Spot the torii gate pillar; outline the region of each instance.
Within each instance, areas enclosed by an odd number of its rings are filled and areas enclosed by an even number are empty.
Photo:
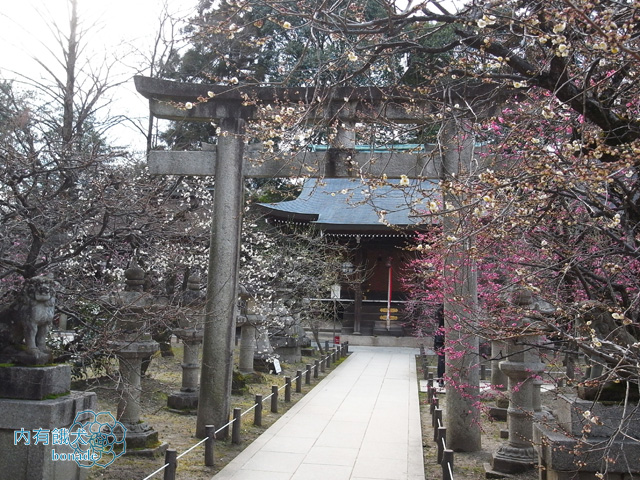
[[[481,434],[479,412],[474,403],[478,400],[479,388],[479,340],[476,335],[465,333],[466,328],[460,328],[461,325],[473,325],[477,320],[477,275],[475,263],[470,253],[473,239],[469,238],[450,245],[444,259],[444,271],[445,285],[444,306],[445,326],[447,330],[445,344],[449,351],[447,355],[447,374],[450,384],[447,390],[446,403],[447,447],[456,451],[473,452],[481,449]],[[452,122],[447,122],[442,130],[444,149],[442,159],[443,201],[451,206],[452,212],[442,218],[443,232],[444,237],[459,236],[461,224],[464,220],[456,211],[464,204],[460,194],[452,192],[445,184],[464,171],[470,169],[474,158],[474,137],[471,132]]]
[[[196,437],[204,439],[206,425],[222,426],[228,423],[230,408],[230,396],[233,367],[233,359],[240,245],[239,241],[243,208],[243,158],[245,121],[240,118],[223,118],[220,123],[220,134],[218,144],[218,160],[215,166],[214,209],[211,227],[211,238],[207,282],[207,295],[203,342],[205,346],[203,350],[196,430]]]

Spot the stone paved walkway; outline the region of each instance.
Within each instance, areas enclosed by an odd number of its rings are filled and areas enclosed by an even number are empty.
[[[352,354],[213,478],[219,480],[424,480],[423,455],[415,356],[420,352],[415,348],[351,347]]]

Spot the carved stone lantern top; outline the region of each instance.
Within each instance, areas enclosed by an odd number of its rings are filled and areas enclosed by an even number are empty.
[[[531,304],[533,300],[533,296],[531,291],[523,288],[517,290],[513,292],[512,296],[512,300],[513,304],[520,306],[525,306]]]
[[[187,289],[182,296],[182,301],[183,311],[178,321],[180,329],[173,332],[179,336],[188,334],[191,335],[189,332],[185,333],[181,331],[189,331],[195,329],[201,329],[203,318],[203,309],[206,299],[206,294],[200,289],[201,280],[200,276],[196,274],[191,274],[187,280]]]
[[[144,270],[136,264],[126,270],[124,274],[125,278],[125,286],[123,291],[116,292],[104,297],[104,301],[109,304],[111,309],[115,312],[115,316],[118,330],[125,335],[132,333],[136,335],[143,333],[147,333],[149,316],[147,312],[155,306],[158,301],[150,293],[144,292],[145,274]]]
[[[204,304],[205,300],[205,296],[204,292],[200,288],[201,279],[199,275],[193,274],[187,280],[187,290],[183,293],[182,302],[185,307],[194,309],[201,308]]]
[[[125,281],[125,291],[135,291],[142,292],[143,290],[145,279],[145,272],[141,267],[136,264],[124,271]]]

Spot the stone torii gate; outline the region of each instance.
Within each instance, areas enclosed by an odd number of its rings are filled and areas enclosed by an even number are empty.
[[[229,418],[234,344],[241,220],[243,208],[243,181],[244,177],[261,178],[309,176],[309,166],[314,166],[316,177],[336,177],[399,178],[403,175],[413,178],[445,178],[471,163],[473,155],[473,136],[449,128],[443,129],[444,138],[438,151],[411,153],[357,153],[354,148],[356,122],[421,124],[435,113],[433,103],[427,99],[412,98],[374,87],[341,87],[321,91],[315,88],[233,87],[203,84],[181,83],[138,76],[135,80],[137,91],[149,99],[151,114],[157,118],[181,121],[206,122],[217,120],[219,127],[218,144],[210,150],[193,152],[151,151],[148,160],[151,174],[208,175],[215,176],[214,209],[212,221],[201,376],[196,435],[203,439],[206,425],[225,425]],[[337,122],[337,136],[328,152],[304,152],[253,162],[264,151],[261,145],[245,145],[245,122],[258,120],[263,113],[258,106],[263,105],[306,105],[305,120],[318,123]],[[473,400],[453,389],[447,395],[447,415],[456,422],[448,421],[448,445],[455,450],[472,451],[480,449],[480,431],[477,419],[470,416]],[[469,377],[460,380],[477,387],[477,338],[476,347],[466,345],[467,356],[461,360],[460,371],[471,372]],[[460,290],[455,294],[463,294],[475,301],[475,279],[470,275],[460,279]],[[453,318],[468,315],[468,310],[445,301],[445,313],[451,310]],[[486,91],[463,92],[466,99],[487,95]],[[447,91],[447,100],[461,99],[463,95]],[[182,106],[192,101],[188,110]]]

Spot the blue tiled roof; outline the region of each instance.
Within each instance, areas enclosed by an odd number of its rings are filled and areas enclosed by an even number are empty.
[[[290,221],[311,222],[323,228],[344,229],[375,229],[386,228],[381,221],[381,212],[387,212],[383,215],[391,225],[402,227],[425,223],[423,215],[428,209],[428,202],[438,195],[438,181],[423,181],[411,180],[409,186],[400,186],[400,180],[389,180],[378,186],[351,179],[306,179],[298,199],[276,203],[267,203],[259,204],[274,217]]]

